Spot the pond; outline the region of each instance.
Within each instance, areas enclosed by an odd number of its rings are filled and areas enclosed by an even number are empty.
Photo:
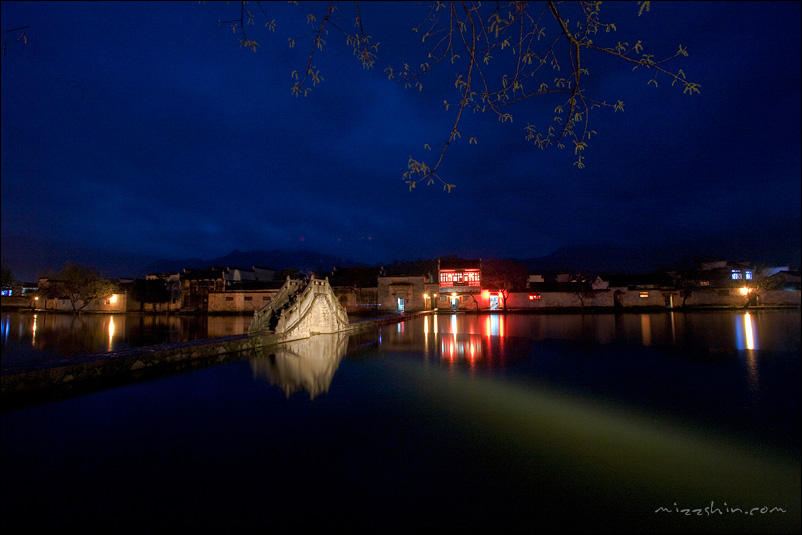
[[[103,530],[117,533],[190,529],[203,532],[339,528],[393,531],[432,529],[450,532],[488,530],[723,532],[799,532],[800,523],[800,315],[787,311],[572,315],[521,314],[497,315],[445,314],[415,318],[358,336],[318,335],[246,360],[2,413],[2,512],[5,525],[25,528]]]
[[[123,350],[145,346],[235,335],[247,333],[252,316],[233,316],[108,314],[82,314],[14,312],[3,312],[0,316],[0,333],[3,349],[2,366],[6,367],[26,362],[44,362],[69,356]]]

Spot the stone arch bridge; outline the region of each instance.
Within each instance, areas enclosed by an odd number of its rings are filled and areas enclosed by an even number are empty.
[[[260,310],[254,312],[254,316],[249,329],[249,334],[276,333],[283,341],[307,338],[315,334],[343,332],[352,329],[346,311],[340,304],[327,279],[322,280],[313,278],[306,281],[288,278],[273,300]]]

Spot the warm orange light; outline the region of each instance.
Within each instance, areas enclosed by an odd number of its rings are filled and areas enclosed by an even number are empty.
[[[740,293],[743,295],[747,295],[749,292],[750,291],[749,288],[745,287],[744,287],[740,289]]]
[[[746,348],[750,350],[755,349],[754,335],[752,327],[752,319],[749,313],[746,313],[743,319],[745,328],[745,334]]]
[[[111,316],[108,330],[109,340],[108,347],[108,351],[112,351],[113,347],[113,340],[115,329],[114,320]]]
[[[486,290],[482,293],[483,298],[488,299],[490,295],[490,292]]]
[[[112,304],[116,302],[117,298],[117,296],[113,294],[110,298],[109,300]]]

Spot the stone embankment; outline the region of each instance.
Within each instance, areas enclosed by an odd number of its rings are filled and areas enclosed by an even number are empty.
[[[167,375],[200,367],[248,357],[266,346],[277,342],[269,336],[255,337],[239,336],[194,341],[178,344],[165,344],[115,352],[101,353],[64,358],[59,360],[2,368],[2,391],[4,409],[12,401],[32,401],[36,399],[46,400],[146,379],[162,375]]]

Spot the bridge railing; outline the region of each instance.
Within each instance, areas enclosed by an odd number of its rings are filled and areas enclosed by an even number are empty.
[[[294,329],[306,313],[311,308],[311,304],[314,299],[316,286],[320,281],[312,278],[298,295],[296,301],[292,305],[282,312],[276,327],[276,332],[282,333],[286,333]]]
[[[269,330],[270,323],[276,315],[280,314],[280,311],[290,299],[292,295],[296,294],[302,283],[300,280],[292,279],[288,276],[286,281],[272,301],[266,305],[261,309],[254,312],[254,317],[249,328],[249,333],[253,334],[257,332]]]

